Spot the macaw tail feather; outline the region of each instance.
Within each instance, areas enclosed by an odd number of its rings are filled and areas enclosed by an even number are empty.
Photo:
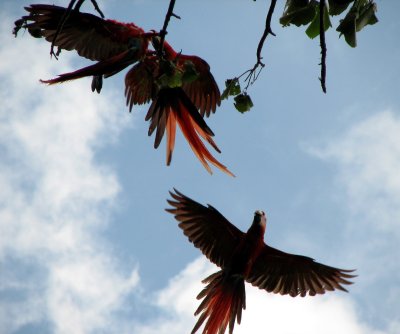
[[[205,122],[193,104],[181,88],[165,88],[160,90],[156,98],[150,107],[145,120],[150,120],[149,133],[150,136],[156,129],[156,137],[153,147],[158,148],[166,129],[167,133],[167,165],[170,164],[175,141],[176,124],[177,122],[183,134],[194,153],[209,173],[212,174],[209,162],[229,175],[234,176],[226,167],[213,157],[204,144],[201,139],[202,138],[208,142],[217,152],[221,152],[212,138],[215,135]]]
[[[239,325],[241,321],[242,308],[244,310],[246,306],[245,299],[245,290],[244,279],[239,276],[228,276],[221,270],[206,278],[203,282],[208,284],[200,293],[196,299],[204,299],[196,310],[195,314],[200,316],[191,333],[194,334],[206,321],[203,331],[204,334],[223,334],[229,325],[229,334],[233,333],[234,326],[236,321]]]
[[[100,61],[94,64],[80,69],[72,72],[61,74],[56,78],[51,79],[47,80],[40,80],[40,82],[51,85],[53,84],[66,82],[67,81],[78,79],[89,76],[102,76],[109,77],[121,71],[130,65],[137,61],[137,52],[133,50],[128,50],[121,53],[106,60]]]

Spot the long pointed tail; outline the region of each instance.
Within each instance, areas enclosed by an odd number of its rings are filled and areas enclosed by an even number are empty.
[[[53,84],[66,82],[67,81],[78,79],[89,76],[100,76],[104,75],[108,77],[117,73],[121,71],[130,65],[137,61],[137,51],[132,50],[128,50],[121,53],[106,60],[103,60],[91,65],[72,72],[61,74],[56,78],[48,80],[39,80],[43,83],[51,85]]]
[[[194,334],[202,325],[206,321],[202,334],[223,334],[229,323],[229,333],[232,334],[233,332],[235,321],[240,325],[242,309],[245,309],[245,290],[244,279],[239,276],[227,275],[222,269],[206,278],[203,282],[208,284],[200,293],[196,298],[203,300],[194,314],[200,316],[191,333]]]
[[[177,122],[182,131],[191,148],[197,157],[210,174],[212,172],[208,163],[210,163],[229,175],[235,176],[211,154],[202,141],[201,138],[207,141],[219,154],[221,152],[212,138],[213,133],[199,113],[196,108],[181,88],[165,88],[160,91],[150,107],[145,119],[150,121],[149,136],[157,129],[154,147],[158,147],[166,129],[167,131],[167,165],[169,165],[172,157],[172,153],[174,146],[176,124]]]

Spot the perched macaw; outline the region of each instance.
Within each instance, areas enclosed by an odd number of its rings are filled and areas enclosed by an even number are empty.
[[[253,221],[248,231],[244,233],[234,226],[218,211],[210,205],[204,206],[176,191],[170,193],[173,199],[167,200],[172,207],[165,210],[174,215],[184,233],[193,244],[212,262],[222,269],[203,280],[207,285],[196,298],[203,299],[195,314],[200,316],[192,331],[193,334],[205,323],[203,334],[223,334],[229,323],[229,334],[233,332],[235,321],[240,325],[242,310],[246,307],[245,292],[245,281],[266,291],[294,297],[320,294],[337,289],[347,291],[342,285],[353,284],[348,279],[356,276],[350,274],[353,270],[340,269],[321,264],[308,257],[286,253],[264,244],[264,235],[266,227],[266,216],[264,212],[259,210],[255,212]]]
[[[150,55],[129,70],[125,79],[125,93],[130,111],[134,104],[141,104],[152,101],[151,105],[146,116],[146,120],[150,120],[149,136],[157,129],[155,138],[154,147],[158,147],[165,132],[167,136],[167,165],[170,164],[174,147],[176,128],[177,123],[195,154],[206,169],[211,173],[210,163],[228,174],[234,176],[227,168],[214,158],[203,143],[201,138],[205,139],[217,152],[221,152],[213,140],[214,134],[202,117],[215,111],[221,100],[220,92],[208,65],[204,60],[196,56],[190,56],[176,53],[166,41],[164,44],[165,58],[160,60],[156,55]],[[153,44],[157,49],[158,38],[152,38]]]
[[[155,31],[147,32],[133,23],[123,23],[113,20],[106,20],[94,15],[73,10],[69,14],[55,40],[54,39],[59,23],[67,9],[59,6],[36,4],[25,8],[29,14],[16,21],[14,31],[15,36],[21,28],[26,28],[33,37],[43,37],[61,49],[77,51],[80,56],[96,61],[94,64],[72,72],[61,74],[53,79],[40,81],[50,85],[93,75],[92,90],[101,91],[103,78],[116,74],[130,65],[136,64],[127,74],[125,79],[127,104],[131,111],[133,104],[141,104],[153,101],[145,119],[150,121],[149,136],[157,129],[154,147],[158,147],[166,131],[167,135],[167,166],[171,162],[177,122],[193,151],[208,172],[212,173],[209,162],[229,175],[234,175],[210,153],[202,141],[207,141],[219,154],[220,151],[213,139],[214,134],[201,116],[209,116],[220,104],[220,92],[207,64],[201,57],[184,55],[175,52],[166,41],[163,46],[163,57],[158,57],[155,51],[149,50],[149,43],[151,39],[155,48],[161,47]]]

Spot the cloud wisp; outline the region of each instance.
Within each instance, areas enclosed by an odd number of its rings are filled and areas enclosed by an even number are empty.
[[[391,328],[397,328],[400,320],[397,310],[400,306],[400,290],[395,282],[400,280],[398,260],[400,253],[398,246],[400,234],[400,179],[399,175],[400,165],[400,119],[393,111],[387,110],[371,115],[361,122],[352,125],[339,136],[330,140],[324,147],[308,147],[307,151],[313,155],[332,164],[336,167],[336,180],[334,193],[343,195],[339,201],[346,213],[345,232],[346,243],[343,250],[357,265],[359,276],[357,289],[360,289],[359,300],[363,305],[364,314],[369,314],[370,321],[377,323],[391,332]]]
[[[239,334],[260,332],[280,334],[292,333],[301,334],[328,334],[333,333],[372,334],[382,333],[370,328],[359,319],[357,307],[351,297],[339,292],[313,297],[298,298],[269,294],[246,283],[246,302],[247,308],[242,317],[242,324],[235,327],[235,333]],[[191,263],[180,273],[171,280],[165,289],[161,290],[154,296],[155,304],[162,312],[158,319],[152,319],[151,323],[138,325],[135,329],[135,333],[146,334],[189,333],[197,320],[193,315],[199,303],[196,297],[203,287],[200,281],[216,270],[216,267],[207,262],[207,260],[201,257]]]
[[[116,320],[126,298],[138,283],[138,274],[135,268],[123,271],[120,263],[99,235],[107,225],[109,216],[120,188],[114,170],[95,161],[96,149],[115,139],[119,132],[128,125],[127,119],[114,105],[110,94],[91,94],[89,82],[85,81],[56,87],[49,87],[39,84],[38,79],[50,77],[57,73],[71,69],[69,56],[63,54],[62,61],[48,60],[48,43],[39,43],[26,35],[14,40],[9,30],[13,23],[3,17],[0,29],[0,98],[2,102],[0,109],[0,149],[2,157],[0,164],[0,255],[2,270],[0,290],[3,297],[0,301],[0,333],[10,333],[25,326],[42,326],[52,333],[89,333],[101,331],[113,324],[112,332],[123,331]]]
[[[343,136],[334,140],[324,148],[312,149],[310,152],[323,159],[335,162],[339,168],[340,183],[344,185],[349,202],[349,208],[352,214],[360,216],[361,220],[380,230],[400,235],[400,209],[397,204],[400,200],[400,180],[398,173],[400,166],[400,120],[392,111],[384,111],[371,116],[350,128]]]

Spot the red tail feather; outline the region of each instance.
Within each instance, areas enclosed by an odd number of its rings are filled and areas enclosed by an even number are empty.
[[[223,334],[229,323],[229,333],[232,334],[233,332],[235,321],[240,325],[242,309],[245,309],[245,290],[244,279],[239,276],[228,275],[221,270],[209,276],[202,283],[209,283],[196,298],[200,299],[204,298],[202,302],[196,311],[195,315],[201,314],[199,319],[190,334],[194,334],[202,325],[206,321],[202,334]]]
[[[117,73],[121,71],[130,65],[137,61],[137,52],[132,50],[128,50],[106,60],[100,61],[94,64],[80,69],[76,71],[67,73],[61,74],[56,78],[48,80],[40,80],[42,83],[51,84],[61,83],[72,80],[79,79],[84,77],[91,76],[105,75],[108,77]]]
[[[174,113],[170,113],[167,122],[167,165],[170,165],[172,157],[172,153],[174,149],[175,142],[176,128],[176,118]]]
[[[207,141],[219,154],[221,152],[212,138],[213,133],[199,113],[196,108],[181,88],[164,88],[158,92],[157,96],[150,107],[145,119],[150,121],[149,136],[156,130],[156,135],[154,147],[158,147],[166,129],[167,135],[167,165],[170,164],[175,141],[176,124],[177,122],[183,134],[194,153],[209,173],[212,173],[209,162],[229,175],[235,176],[211,154],[202,141],[201,138]]]
[[[220,151],[211,137],[212,136],[203,130],[195,121],[189,112],[185,110],[183,105],[179,105],[181,106],[176,111],[176,118],[181,129],[183,134],[184,135],[193,151],[205,168],[212,174],[211,169],[207,162],[209,162],[229,175],[234,176],[227,168],[216,159],[212,155],[200,139],[199,135],[212,145],[219,153]]]

